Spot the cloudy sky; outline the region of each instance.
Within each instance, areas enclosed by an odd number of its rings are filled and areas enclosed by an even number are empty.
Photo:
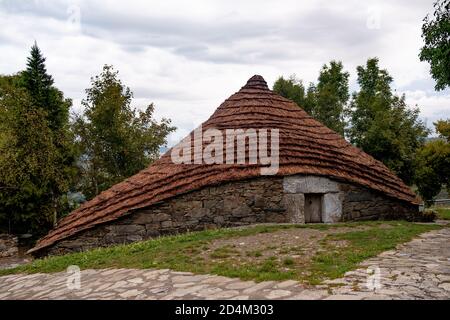
[[[53,75],[57,87],[74,100],[74,111],[81,111],[80,102],[92,76],[100,72],[104,64],[113,64],[120,73],[121,80],[132,89],[135,95],[134,106],[142,107],[151,102],[155,102],[157,117],[170,117],[179,130],[170,138],[170,145],[206,119],[224,99],[236,91],[254,74],[261,74],[271,87],[278,76],[288,76],[294,73],[306,83],[316,81],[321,65],[333,59],[341,60],[351,75],[351,90],[357,90],[355,68],[371,57],[379,57],[381,66],[389,71],[394,78],[394,86],[398,93],[405,93],[409,104],[420,106],[422,117],[430,127],[434,120],[450,115],[450,90],[435,92],[427,63],[418,61],[418,53],[421,46],[421,26],[423,17],[432,11],[433,0],[367,1],[296,1],[219,1],[215,0],[195,1],[140,1],[70,0],[66,1],[26,0],[0,0],[0,73],[9,74],[24,69],[29,50],[35,39],[47,59],[47,69]]]

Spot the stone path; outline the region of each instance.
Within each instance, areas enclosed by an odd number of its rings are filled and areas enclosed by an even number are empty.
[[[211,275],[195,275],[190,273],[164,270],[105,269],[99,270],[82,270],[79,289],[73,288],[78,283],[72,273],[63,272],[50,274],[14,275],[0,277],[0,299],[450,299],[450,229],[446,228],[426,233],[392,251],[385,252],[378,256],[363,263],[359,269],[347,273],[343,278],[330,281],[321,286],[308,287],[291,280],[282,282],[267,281],[258,283]],[[367,272],[369,266],[374,273]]]

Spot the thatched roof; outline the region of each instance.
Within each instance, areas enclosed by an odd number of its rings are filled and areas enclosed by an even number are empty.
[[[303,174],[325,176],[351,182],[380,192],[390,197],[412,203],[417,203],[415,194],[395,175],[383,164],[349,143],[336,133],[315,120],[293,102],[280,96],[269,90],[265,81],[261,76],[253,76],[243,88],[223,102],[210,118],[202,126],[203,131],[213,127],[220,130],[243,128],[278,128],[280,133],[280,166],[277,175]],[[205,187],[227,182],[259,177],[261,165],[195,164],[175,164],[171,161],[171,149],[146,169],[103,192],[61,220],[56,228],[43,237],[30,252],[36,251],[49,246],[58,241],[101,224],[112,221],[129,214],[134,210],[148,206],[181,194]]]

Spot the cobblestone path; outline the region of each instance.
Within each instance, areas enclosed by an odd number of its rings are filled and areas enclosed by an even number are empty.
[[[69,273],[64,272],[49,274],[14,275],[0,277],[0,299],[450,299],[450,227],[425,233],[394,250],[385,252],[374,258],[367,260],[356,270],[346,273],[343,278],[333,280],[319,286],[306,286],[291,280],[280,282],[268,281],[259,283],[212,275],[195,275],[190,273],[164,270],[109,269],[95,270],[82,270],[79,289],[71,289],[67,286]],[[69,281],[72,287],[77,282]]]

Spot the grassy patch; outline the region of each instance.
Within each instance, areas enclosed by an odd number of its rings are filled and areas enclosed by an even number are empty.
[[[253,250],[255,251],[251,251],[247,252],[247,256],[250,257],[260,257],[262,256],[262,252],[259,250]]]
[[[367,230],[361,231],[348,232],[339,234],[328,235],[324,241],[324,246],[328,249],[314,257],[313,262],[309,267],[310,272],[309,283],[319,283],[325,279],[331,279],[341,277],[344,273],[357,267],[357,264],[384,251],[393,249],[399,244],[409,241],[415,236],[424,232],[439,228],[437,225],[430,225],[402,222],[390,222],[390,228],[372,228]],[[336,241],[347,241],[347,246],[333,248],[332,243]]]
[[[46,273],[63,271],[70,265],[77,265],[82,269],[116,268],[168,268],[181,271],[204,272],[211,270],[210,266],[205,266],[197,261],[203,259],[193,252],[198,248],[206,248],[212,240],[248,236],[261,233],[271,233],[281,230],[295,228],[310,228],[324,230],[333,227],[329,225],[294,225],[284,224],[282,225],[261,225],[245,228],[236,228],[208,230],[161,237],[141,242],[104,248],[98,248],[89,251],[45,258],[35,260],[30,264],[7,270],[0,270],[0,276],[15,273],[34,273],[41,272]],[[344,226],[347,224],[340,224],[336,227]]]
[[[383,251],[394,248],[397,244],[407,241],[416,235],[439,227],[434,225],[417,224],[399,221],[401,222],[359,222],[330,225],[262,225],[245,228],[209,230],[159,238],[137,243],[106,248],[100,248],[85,252],[52,257],[36,260],[30,264],[7,270],[0,270],[0,275],[15,273],[57,272],[63,271],[70,265],[78,265],[81,269],[94,268],[168,268],[179,271],[188,271],[196,273],[209,273],[258,281],[295,279],[309,283],[317,283],[327,278],[335,278],[356,267],[358,263]],[[263,248],[253,251],[243,251],[231,245],[221,246],[206,252],[214,240],[248,236],[263,233],[271,233],[292,228],[311,228],[326,233],[320,243],[320,248],[309,261],[291,257],[292,250],[286,250],[286,255],[270,253],[269,248]],[[336,233],[330,232],[345,227],[355,227],[365,226],[364,230],[353,230]]]
[[[441,219],[446,220],[450,220],[450,208],[440,208],[436,207],[438,208],[434,208],[432,209],[438,212],[438,218]]]
[[[283,263],[283,265],[288,266],[293,266],[295,264],[295,260],[294,262],[293,258],[289,257],[285,257],[287,258],[284,258]]]
[[[239,254],[239,251],[228,245],[215,249],[213,252],[210,256],[211,258],[216,259],[221,259],[230,257],[230,256]]]

